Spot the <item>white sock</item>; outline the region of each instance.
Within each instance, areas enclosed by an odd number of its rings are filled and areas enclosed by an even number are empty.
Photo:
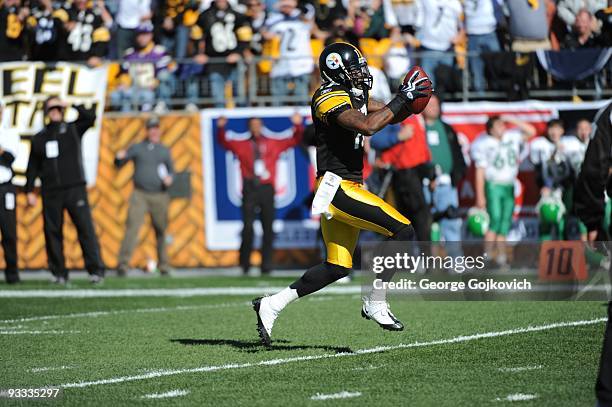
[[[278,313],[283,309],[290,303],[298,299],[298,295],[297,290],[288,287],[269,297],[269,303],[272,310]]]
[[[368,299],[370,301],[386,301],[386,298],[387,290],[382,288],[373,288]]]

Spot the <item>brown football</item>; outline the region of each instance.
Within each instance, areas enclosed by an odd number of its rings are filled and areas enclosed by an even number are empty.
[[[404,79],[404,84],[406,84],[413,75],[415,71],[419,72],[417,79],[425,77],[428,79],[422,83],[428,85],[428,89],[426,92],[428,96],[422,98],[418,98],[411,103],[410,106],[413,113],[416,114],[420,113],[424,110],[428,103],[431,97],[432,91],[432,84],[427,73],[419,66],[413,66],[406,75]]]

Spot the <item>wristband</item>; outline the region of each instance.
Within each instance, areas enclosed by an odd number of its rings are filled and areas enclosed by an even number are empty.
[[[399,94],[397,94],[386,106],[393,112],[394,116],[397,116],[403,109],[407,107],[405,98]]]

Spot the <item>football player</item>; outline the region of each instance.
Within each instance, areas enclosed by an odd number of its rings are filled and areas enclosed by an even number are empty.
[[[348,275],[352,267],[352,257],[361,229],[374,231],[394,241],[413,241],[414,231],[409,220],[380,198],[364,189],[362,176],[364,138],[372,135],[390,123],[402,121],[410,112],[411,102],[418,98],[426,97],[432,90],[428,78],[413,74],[401,85],[395,97],[387,105],[369,98],[372,80],[366,60],[358,49],[347,43],[339,42],[327,46],[318,58],[323,84],[313,95],[311,107],[317,142],[317,188],[322,188],[321,181],[325,174],[330,172],[341,178],[339,186],[327,208],[328,213],[321,217],[321,229],[327,253],[326,261],[309,269],[297,280],[288,287],[274,295],[253,299],[253,306],[257,316],[257,329],[263,345],[270,346],[273,325],[281,310],[291,302],[319,290]],[[390,311],[384,292],[373,293],[363,298],[362,317],[376,321],[384,329],[398,331],[403,330],[403,325]]]
[[[485,234],[486,247],[488,252],[492,251],[499,241],[497,257],[498,264],[504,266],[506,262],[505,248],[503,245],[511,227],[514,207],[514,184],[519,172],[520,154],[527,140],[536,135],[536,130],[531,124],[508,117],[491,116],[486,124],[486,134],[478,138],[471,146],[471,154],[474,160],[476,168],[475,180],[476,206],[481,209],[486,209],[490,218],[490,228]],[[513,125],[512,129],[508,128],[506,123]]]

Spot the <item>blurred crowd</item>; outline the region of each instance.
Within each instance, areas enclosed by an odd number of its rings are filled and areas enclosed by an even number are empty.
[[[137,104],[142,110],[151,110],[156,103],[167,105],[172,97],[181,97],[188,108],[195,108],[203,93],[210,96],[215,106],[224,106],[239,87],[241,61],[257,63],[257,74],[269,78],[267,90],[273,101],[279,104],[291,96],[304,103],[315,83],[316,57],[326,43],[341,40],[357,45],[368,58],[371,66],[394,86],[416,61],[432,76],[437,88],[451,92],[461,88],[462,69],[469,65],[471,90],[477,93],[490,90],[508,67],[521,67],[529,63],[529,58],[516,58],[510,51],[528,54],[538,50],[558,50],[611,47],[612,3],[607,0],[268,0],[0,0],[0,61],[30,60],[53,61],[79,61],[95,67],[106,60],[121,61],[113,66],[110,84],[113,106],[125,111]]]

